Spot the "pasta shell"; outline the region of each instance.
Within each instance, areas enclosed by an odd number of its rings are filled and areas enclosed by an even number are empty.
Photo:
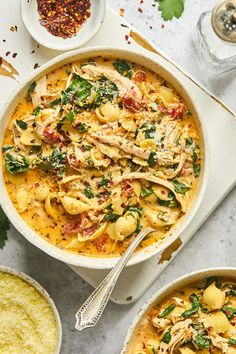
[[[47,213],[55,220],[57,220],[59,215],[55,208],[52,206],[51,202],[53,199],[58,197],[57,194],[58,193],[50,193],[47,197],[45,201],[45,208]]]
[[[20,143],[24,145],[31,146],[40,146],[42,144],[42,140],[36,135],[36,133],[33,128],[28,128],[27,130],[23,131],[23,132],[20,138]]]
[[[96,109],[96,113],[99,120],[104,123],[110,122],[114,122],[118,120],[120,115],[120,109],[116,106],[110,103],[106,103],[106,104]]]
[[[76,215],[84,212],[89,210],[90,208],[90,206],[89,205],[74,198],[69,197],[67,196],[63,196],[65,197],[60,197],[61,202],[66,211],[71,215]]]
[[[83,242],[90,241],[94,240],[101,236],[102,236],[102,235],[105,231],[107,226],[107,222],[105,223],[90,236],[88,237],[84,237],[80,234],[77,235],[77,238],[79,242]]]

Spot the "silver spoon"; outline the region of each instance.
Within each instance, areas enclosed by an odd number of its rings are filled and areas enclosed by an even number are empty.
[[[100,318],[103,312],[115,286],[120,274],[128,261],[131,255],[138,245],[146,235],[154,231],[153,229],[149,228],[143,228],[135,238],[126,251],[120,259],[115,266],[108,274],[105,278],[93,292],[79,309],[75,316],[76,318],[76,323],[75,327],[79,332],[86,328],[95,326]]]

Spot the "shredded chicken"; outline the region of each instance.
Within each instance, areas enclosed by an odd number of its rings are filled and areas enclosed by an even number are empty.
[[[137,98],[141,98],[142,96],[140,91],[138,87],[134,82],[127,78],[121,75],[116,71],[107,67],[90,65],[86,65],[82,67],[82,71],[87,75],[83,77],[89,80],[92,80],[97,79],[102,76],[106,77],[110,80],[115,83],[119,90],[120,95],[123,96],[132,90],[134,90],[137,96]]]
[[[33,103],[33,107],[35,107],[39,106],[42,102],[42,96],[46,95],[47,93],[46,75],[45,74],[42,78],[37,81],[37,84],[33,93],[31,93],[32,103]]]

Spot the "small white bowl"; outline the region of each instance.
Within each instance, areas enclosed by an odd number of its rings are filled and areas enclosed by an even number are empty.
[[[91,39],[95,35],[102,25],[103,23],[106,11],[106,0],[91,0],[91,14],[90,16],[75,36],[66,39],[52,35],[47,29],[40,24],[39,20],[40,18],[37,7],[37,0],[21,0],[21,14],[23,22],[26,28],[29,33],[37,42],[45,47],[56,50],[62,51],[66,51],[78,48]]]
[[[142,319],[150,309],[167,297],[176,290],[209,277],[228,277],[236,280],[236,268],[228,268],[213,268],[196,271],[183,276],[171,282],[156,292],[141,308],[138,312],[130,326],[126,337],[125,342],[120,354],[126,354],[131,340],[136,329]]]
[[[62,339],[62,329],[60,317],[57,309],[55,304],[50,296],[44,288],[37,282],[32,278],[26,274],[18,270],[3,266],[0,266],[0,272],[4,273],[11,274],[23,280],[28,283],[36,289],[48,303],[54,315],[55,321],[56,319],[57,335],[57,344],[55,349],[54,354],[60,354]]]

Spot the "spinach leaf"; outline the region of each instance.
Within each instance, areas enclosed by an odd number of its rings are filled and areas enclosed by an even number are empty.
[[[61,104],[61,98],[57,98],[59,99],[56,99],[49,103],[49,107],[53,107],[57,105]]]
[[[177,207],[179,204],[177,200],[175,199],[167,200],[163,200],[158,197],[157,199],[159,204],[159,205],[169,207]]]
[[[98,183],[98,186],[101,187],[107,187],[111,179],[111,174],[107,174],[109,175],[103,177],[102,181]]]
[[[10,223],[8,219],[3,211],[1,207],[0,208],[0,227],[1,231],[0,236],[0,249],[3,249],[4,245],[5,247],[5,242],[6,242],[8,238],[7,236],[7,232],[10,228]]]
[[[153,133],[157,132],[156,131],[156,126],[154,125],[149,124],[145,123],[139,128],[144,131],[145,140],[146,139],[152,139],[153,137]]]
[[[29,154],[35,154],[41,152],[41,146],[32,146],[29,152]]]
[[[201,168],[199,163],[198,162],[198,156],[196,152],[194,150],[192,154],[193,168],[195,178],[199,176]]]
[[[91,92],[92,86],[86,79],[84,79],[79,75],[75,74],[73,77],[73,80],[71,84],[66,90],[62,92],[62,104],[64,105],[68,103],[72,103],[74,101],[79,105],[90,96]]]
[[[193,138],[191,137],[189,137],[185,139],[186,146],[188,146],[188,147],[192,145],[193,143]]]
[[[131,79],[132,77],[132,70],[130,66],[125,60],[117,59],[113,64],[114,68],[122,75],[127,77]]]
[[[193,342],[196,348],[199,349],[206,349],[210,348],[211,342],[211,340],[207,337],[203,335],[198,334],[194,339]]]
[[[164,335],[162,338],[162,340],[164,343],[169,344],[171,340],[171,330],[168,330]]]
[[[94,198],[95,195],[93,193],[91,189],[91,187],[86,187],[83,192],[83,193],[86,197],[90,199],[93,198]]]
[[[230,306],[224,306],[223,308],[222,306],[222,311],[226,314],[227,318],[231,320],[235,315],[236,317],[236,309]]]
[[[31,101],[31,94],[34,92],[37,85],[37,84],[34,80],[30,85],[28,89],[27,95],[26,97],[27,101]]]
[[[156,160],[157,157],[155,152],[151,151],[153,152],[150,152],[150,154],[148,158],[148,162],[147,160],[149,166],[153,166],[155,164]]]
[[[236,297],[236,290],[235,289],[231,289],[229,290],[225,293],[229,296],[231,296]]]
[[[21,128],[21,129],[26,130],[28,125],[27,124],[27,123],[22,120],[16,120],[17,125]]]
[[[164,318],[168,315],[174,310],[176,306],[175,304],[172,304],[166,308],[159,316],[160,318]]]
[[[112,223],[117,221],[117,220],[121,215],[116,214],[111,211],[110,211],[105,215],[104,220],[104,221],[108,221],[112,222]]]
[[[228,340],[228,344],[231,345],[236,345],[236,339],[231,338],[229,339]]]
[[[81,123],[83,124],[79,124],[77,127],[77,129],[80,133],[87,132],[89,130],[89,126],[85,123]]]
[[[6,170],[10,173],[14,175],[14,174],[26,172],[29,168],[29,160],[24,156],[20,154],[15,153],[14,155],[10,153],[7,153],[5,157],[5,164]]]
[[[103,75],[98,81],[99,86],[95,89],[96,95],[95,94],[93,105],[96,107],[109,101],[111,101],[116,97],[118,96],[119,92],[118,88],[115,83],[114,83],[105,77]]]
[[[176,193],[184,195],[189,189],[190,191],[190,187],[187,186],[178,180],[176,179],[175,179],[172,181],[174,185],[174,189]]]
[[[39,105],[38,107],[37,107],[33,110],[32,115],[37,116],[40,112],[42,109]]]
[[[189,297],[190,300],[192,304],[192,307],[181,314],[181,316],[185,318],[188,317],[189,317],[193,315],[199,311],[197,310],[200,310],[202,306],[198,296],[195,294],[191,294]]]
[[[2,147],[2,152],[5,152],[14,148],[14,146],[12,145],[6,145]]]
[[[70,112],[61,119],[60,120],[57,124],[57,127],[58,131],[61,131],[63,124],[67,122],[65,121],[71,122],[69,123],[73,123],[74,121],[74,119],[75,115],[73,111]]]
[[[141,190],[140,195],[142,198],[146,198],[152,194],[153,194],[153,190],[152,188],[143,186]]]
[[[66,153],[61,151],[62,150],[58,147],[53,150],[53,151],[51,155],[47,157],[41,157],[36,160],[36,166],[41,169],[45,171],[48,171],[54,173],[59,177],[61,178],[63,177],[66,170]]]
[[[141,218],[142,214],[142,209],[141,207],[127,206],[125,210],[126,211],[128,211],[137,213],[140,218]]]

